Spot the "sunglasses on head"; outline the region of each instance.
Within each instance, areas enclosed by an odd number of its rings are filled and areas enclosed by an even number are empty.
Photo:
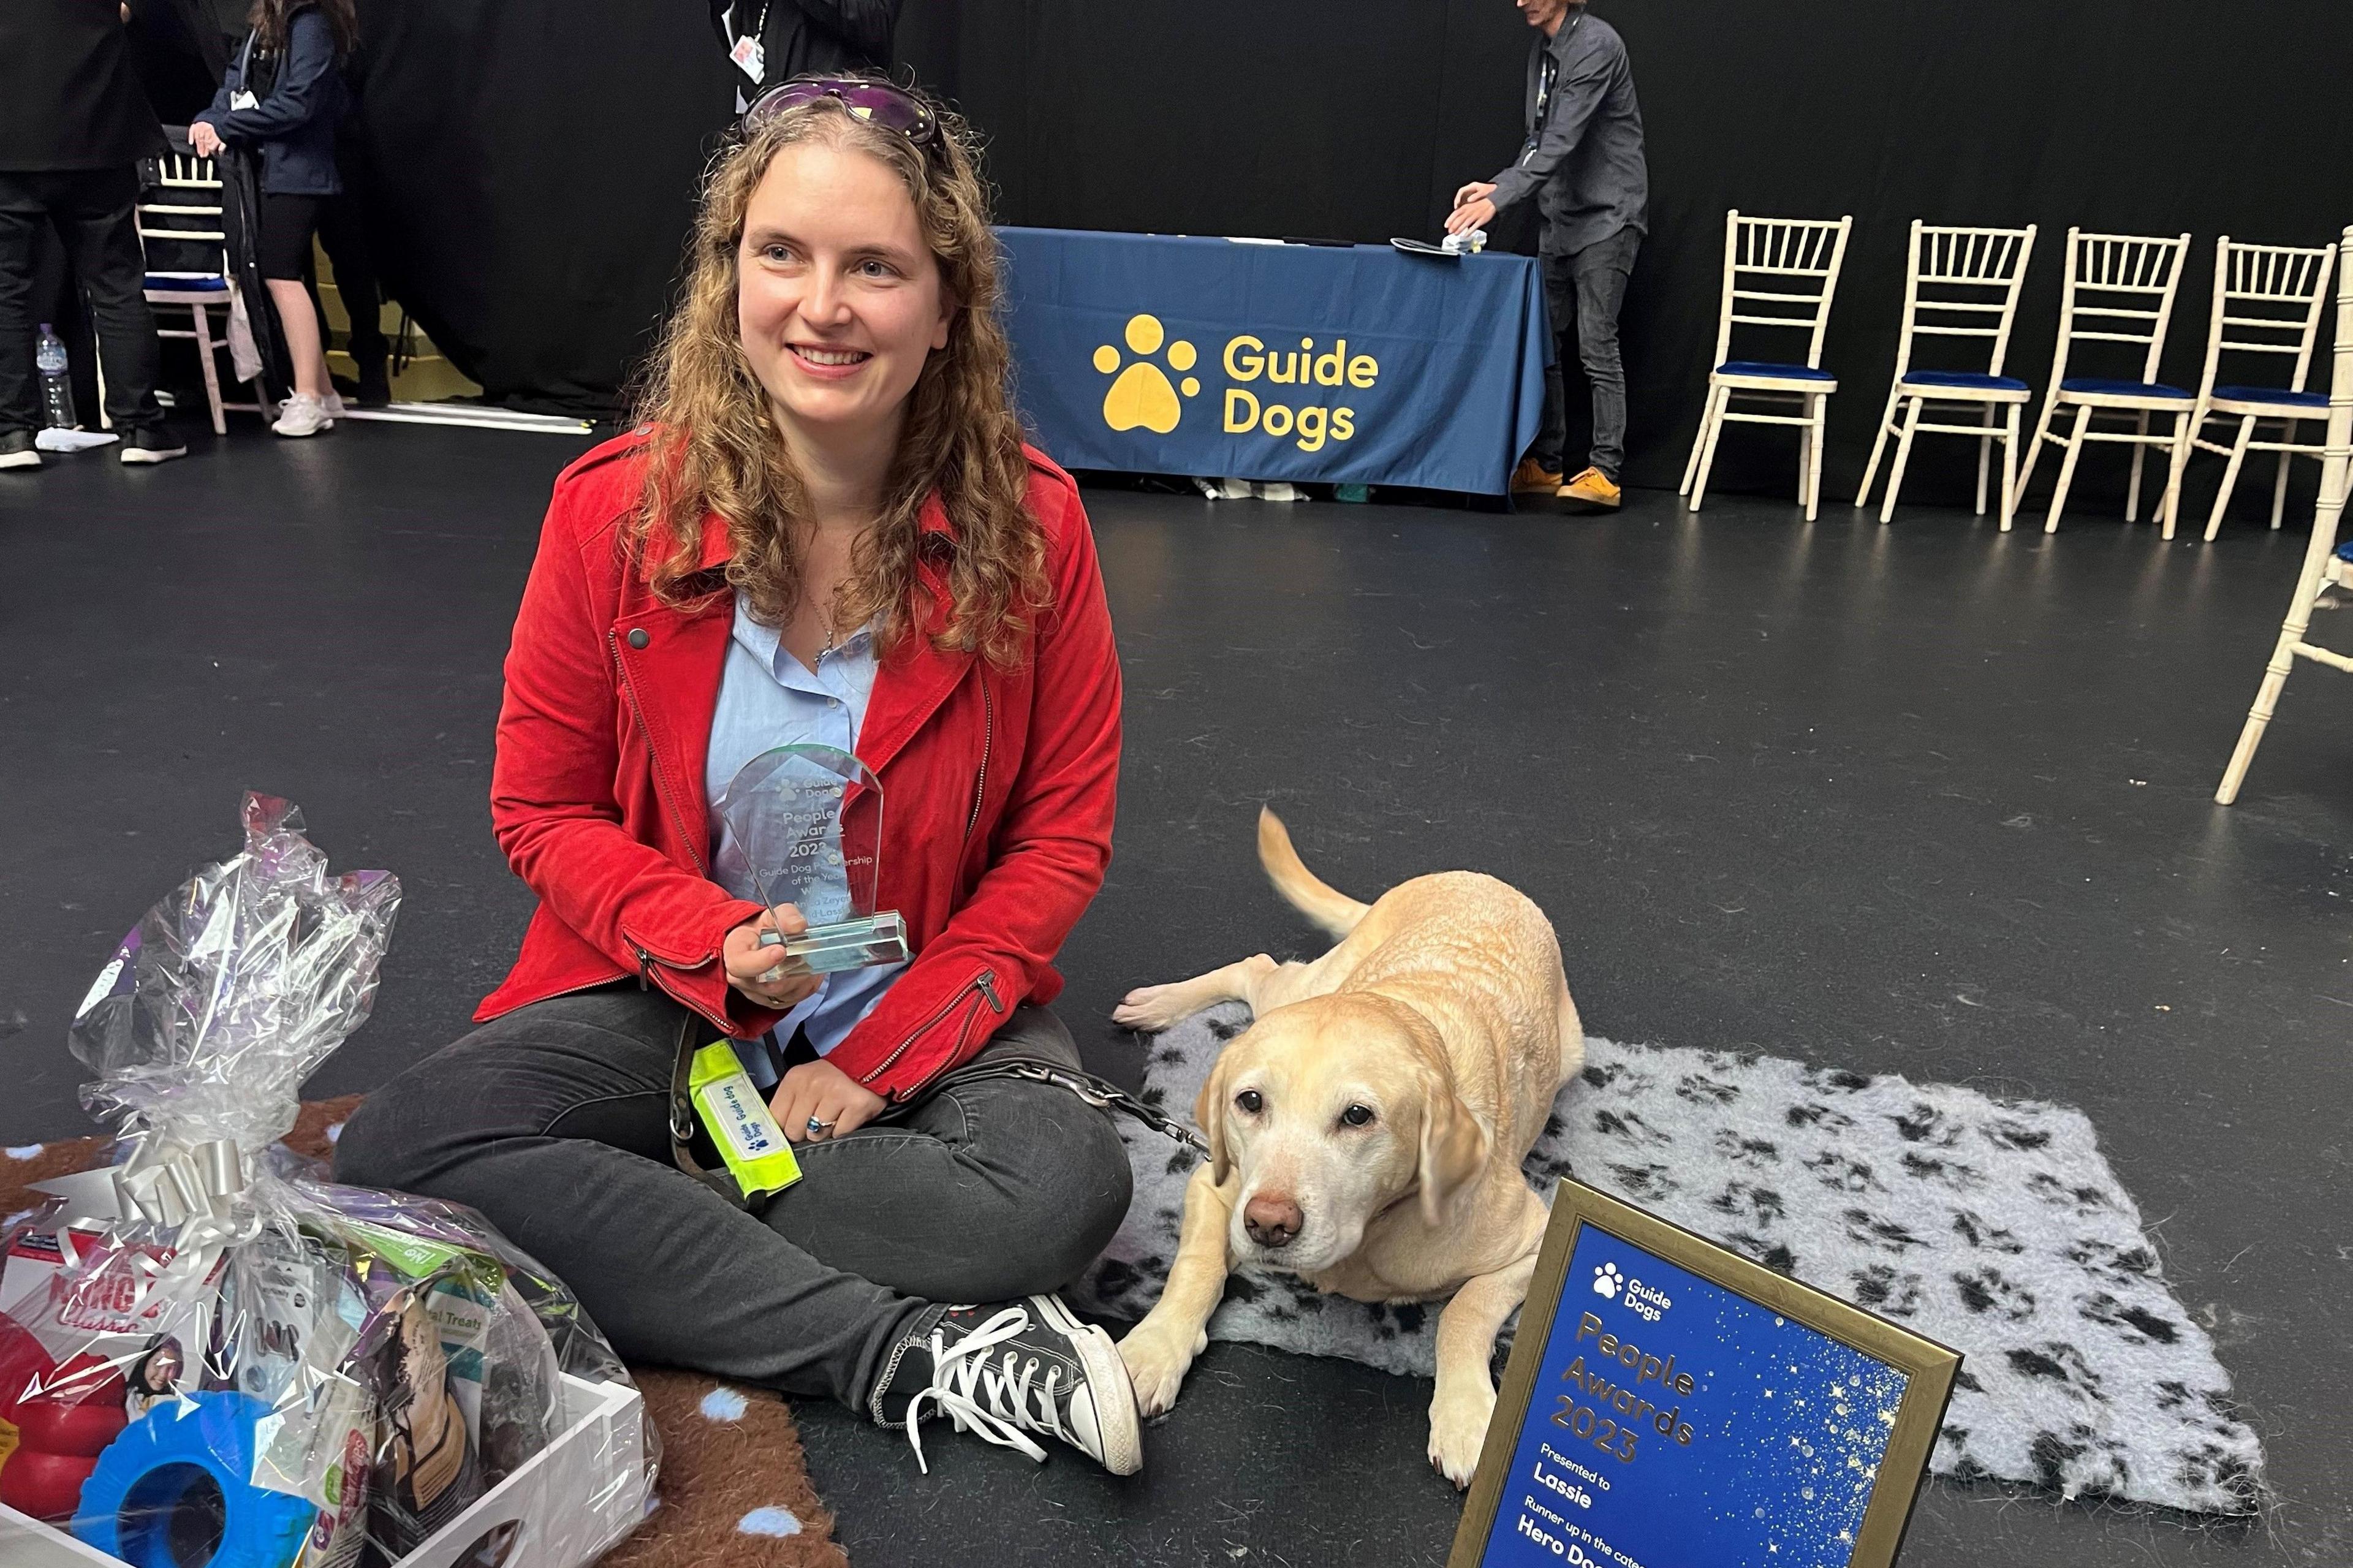
[[[886,82],[859,77],[805,77],[793,79],[760,94],[746,110],[741,122],[744,134],[751,134],[794,109],[829,99],[835,100],[855,118],[901,132],[918,147],[929,149],[938,135],[938,122],[931,109],[911,94]]]

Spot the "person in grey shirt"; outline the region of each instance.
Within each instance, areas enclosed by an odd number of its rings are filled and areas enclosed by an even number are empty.
[[[1625,42],[1609,23],[1588,14],[1584,0],[1514,0],[1538,37],[1531,51],[1525,87],[1527,137],[1515,162],[1493,180],[1462,185],[1446,226],[1450,234],[1482,227],[1533,194],[1542,218],[1538,253],[1555,331],[1576,321],[1578,353],[1592,392],[1593,428],[1588,468],[1563,483],[1566,424],[1562,374],[1557,363],[1548,371],[1542,431],[1513,477],[1514,491],[1549,490],[1594,509],[1619,506],[1627,413],[1617,318],[1646,226],[1648,184],[1641,120]]]

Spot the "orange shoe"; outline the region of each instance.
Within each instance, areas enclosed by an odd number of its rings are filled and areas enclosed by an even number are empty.
[[[1560,472],[1548,470],[1530,456],[1522,459],[1511,477],[1509,487],[1513,493],[1556,493],[1563,481],[1563,476]]]
[[[1558,499],[1580,503],[1586,510],[1617,510],[1622,503],[1622,489],[1597,468],[1589,467],[1558,488]]]

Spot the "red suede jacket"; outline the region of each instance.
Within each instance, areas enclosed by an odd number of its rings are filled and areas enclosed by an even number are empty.
[[[728,986],[720,956],[725,932],[760,911],[711,880],[705,768],[708,737],[732,627],[733,596],[723,592],[694,614],[665,606],[623,557],[620,525],[638,497],[644,458],[627,436],[595,448],[559,476],[508,654],[491,795],[493,827],[512,868],[541,899],[513,970],[477,1011],[480,1021],[533,1002],[637,974],[737,1038],[754,1037],[778,1020]],[[1121,676],[1091,531],[1072,479],[1034,450],[1028,502],[1045,531],[1052,599],[1023,662],[1009,671],[931,644],[949,605],[945,583],[927,552],[919,626],[880,666],[856,750],[880,778],[885,799],[877,903],[904,915],[915,959],[828,1059],[865,1086],[897,1102],[973,1054],[1021,1001],[1050,1001],[1062,986],[1050,962],[1101,884],[1109,857],[1120,746]],[[713,570],[728,559],[724,524],[706,519],[702,564]],[[923,526],[953,550],[955,528],[934,498]],[[871,791],[853,791],[847,813],[875,810]]]

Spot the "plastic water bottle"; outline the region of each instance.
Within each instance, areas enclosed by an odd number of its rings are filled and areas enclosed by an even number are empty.
[[[71,429],[79,428],[69,370],[69,358],[66,345],[56,336],[49,323],[41,323],[37,342],[37,360],[47,423],[50,428]]]

